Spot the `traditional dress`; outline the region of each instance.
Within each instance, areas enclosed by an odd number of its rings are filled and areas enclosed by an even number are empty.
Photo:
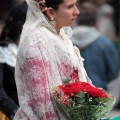
[[[65,29],[61,29],[59,36],[53,28],[49,25],[49,23],[44,24],[45,22],[44,20],[42,24],[41,21],[34,19],[35,14],[31,18],[30,13],[33,13],[33,9],[29,8],[31,9],[28,9],[28,17],[25,26],[24,26],[20,44],[19,45],[17,61],[16,66],[16,72],[15,70],[16,78],[15,76],[17,87],[20,106],[20,107],[15,116],[14,120],[66,120],[66,119],[62,113],[58,108],[54,102],[51,97],[51,93],[54,87],[59,86],[57,85],[63,84],[63,80],[67,78],[71,78],[73,82],[78,80],[82,81],[91,82],[87,76],[83,64],[83,58],[80,56],[79,51],[76,47],[73,47],[71,40],[67,37],[65,33]],[[36,4],[31,0],[28,0],[28,5],[32,4],[32,5]],[[34,24],[35,25],[30,26],[30,23]],[[36,20],[36,25],[34,23]],[[42,15],[41,12],[40,15]]]

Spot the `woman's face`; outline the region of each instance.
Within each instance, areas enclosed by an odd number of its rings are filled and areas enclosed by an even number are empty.
[[[69,26],[72,25],[76,18],[79,13],[80,13],[77,8],[76,5],[77,0],[64,0],[64,2],[63,3],[59,5],[59,9],[56,11],[54,11],[54,18],[56,21],[56,29],[59,29],[65,26]]]

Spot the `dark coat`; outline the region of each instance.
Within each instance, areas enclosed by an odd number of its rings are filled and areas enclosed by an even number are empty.
[[[71,38],[74,44],[75,45],[79,48],[81,55],[85,60],[84,62],[84,66],[88,75],[92,82],[96,87],[100,87],[105,89],[106,91],[107,89],[108,83],[118,77],[119,71],[119,55],[117,50],[115,46],[111,40],[106,37],[101,35],[97,29],[93,27],[83,26],[79,26],[75,28],[74,29],[74,34]]]
[[[87,47],[83,49],[80,49],[81,53],[81,56],[85,59],[84,63],[85,67],[86,70],[88,75],[92,81],[95,86],[105,88],[103,89],[107,89],[107,87],[108,83],[117,77],[119,73],[119,58],[118,53],[115,47],[111,41],[105,37],[104,36],[100,36],[99,38]]]
[[[0,111],[1,111],[11,120],[12,120],[14,115],[15,115],[15,113],[19,106],[18,105],[18,99],[16,87],[14,76],[14,74],[15,68],[5,63],[0,63]]]

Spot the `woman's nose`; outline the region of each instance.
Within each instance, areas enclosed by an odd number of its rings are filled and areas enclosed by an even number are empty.
[[[75,15],[79,15],[80,13],[80,12],[76,6],[75,7]]]

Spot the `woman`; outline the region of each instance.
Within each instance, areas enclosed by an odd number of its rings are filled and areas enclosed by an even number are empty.
[[[13,7],[8,16],[4,27],[0,38],[0,111],[1,111],[10,119],[8,120],[13,120],[13,117],[18,108],[18,99],[16,87],[14,76],[14,72],[16,61],[17,49],[18,43],[19,45],[19,40],[23,25],[25,21],[26,17],[27,8],[27,4],[25,3],[21,3],[23,4],[19,4],[14,7]],[[2,118],[0,118],[0,120],[2,120]]]
[[[84,69],[83,64],[83,60],[80,56],[77,48],[73,46],[72,42],[67,38],[66,33],[69,37],[70,33],[71,35],[69,27],[72,24],[79,13],[79,12],[76,6],[76,0],[40,0],[36,1],[32,0],[26,0],[28,4],[28,8],[27,19],[25,25],[24,25],[19,47],[18,52],[16,68],[15,73],[16,71],[16,81],[18,92],[20,107],[15,116],[13,120],[64,120],[66,119],[63,115],[59,110],[54,102],[51,97],[51,92],[52,88],[61,84],[65,78],[70,78],[74,81],[79,81],[77,80],[86,81],[90,81],[87,76]],[[66,26],[66,28],[62,28]]]

